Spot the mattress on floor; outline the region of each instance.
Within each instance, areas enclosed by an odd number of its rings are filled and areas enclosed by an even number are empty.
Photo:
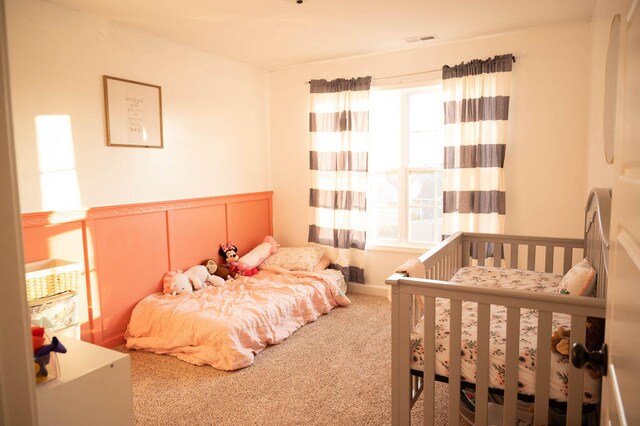
[[[331,277],[336,283],[340,289],[346,294],[347,292],[347,284],[344,276],[341,271],[334,269],[327,269],[317,272],[317,273]]]
[[[456,283],[495,288],[516,289],[552,293],[557,292],[562,276],[549,273],[490,267],[464,267],[459,270],[450,281]],[[520,394],[535,395],[535,384],[537,333],[537,310],[522,309],[520,318],[519,373],[518,390]],[[503,390],[505,381],[506,319],[506,307],[492,305],[490,320],[490,356],[489,387]],[[474,383],[476,374],[477,304],[472,302],[462,302],[462,339],[461,376],[464,381]],[[450,304],[448,299],[436,299],[436,375],[448,377],[449,372],[449,324]],[[568,393],[568,382],[569,360],[557,353],[551,353],[550,390],[550,398],[557,401],[566,401]],[[411,336],[411,369],[423,371],[424,347],[423,348],[424,318],[415,327]],[[600,378],[592,371],[585,369],[583,396],[584,403],[595,403],[599,401],[600,393]],[[550,340],[553,330],[560,326],[570,329],[570,316],[565,314],[554,314],[552,329],[547,331]]]

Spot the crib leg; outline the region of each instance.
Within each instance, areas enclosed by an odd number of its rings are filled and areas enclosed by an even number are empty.
[[[410,352],[411,314],[411,295],[400,293],[395,285],[392,290],[392,336],[391,340],[392,350],[392,424],[395,426],[410,425],[411,421],[411,395]]]

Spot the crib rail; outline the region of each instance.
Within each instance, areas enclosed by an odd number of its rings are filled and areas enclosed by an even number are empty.
[[[490,312],[491,305],[507,306],[506,381],[504,391],[504,425],[516,424],[516,403],[518,387],[518,351],[520,328],[520,309],[538,309],[538,330],[549,330],[549,334],[539,331],[537,354],[549,354],[537,356],[535,398],[535,425],[548,424],[549,385],[551,352],[550,345],[552,318],[553,313],[564,313],[571,316],[571,345],[585,342],[587,316],[605,318],[605,301],[601,299],[503,289],[486,288],[439,281],[400,277],[395,277],[393,292],[393,330],[392,341],[393,389],[392,408],[394,425],[410,424],[411,394],[419,391],[414,388],[415,382],[410,375],[410,338],[413,306],[412,299],[418,297],[422,299],[425,313],[424,336],[424,376],[422,380],[424,399],[424,425],[434,425],[435,331],[435,297],[449,299],[451,304],[450,328],[449,425],[459,425],[461,305],[464,300],[478,303],[478,318],[476,400],[475,420],[477,425],[486,425],[488,421],[489,352]],[[583,370],[571,366],[569,372],[569,395],[567,405],[567,424],[580,424],[582,412]]]

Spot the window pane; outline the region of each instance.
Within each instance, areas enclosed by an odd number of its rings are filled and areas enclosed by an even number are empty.
[[[441,209],[437,208],[436,203],[432,203],[427,207],[413,207],[409,208],[409,240],[413,242],[418,242],[422,243],[429,242],[435,242],[440,240]]]
[[[409,136],[409,167],[442,167],[444,151],[444,130],[431,130],[433,131],[415,132],[411,132]]]
[[[381,206],[387,204],[399,204],[400,192],[399,171],[390,171],[388,172],[384,172],[370,173],[368,179],[368,185],[369,189],[367,195],[367,203],[372,207]]]
[[[385,208],[372,208],[367,210],[368,226],[368,240],[378,242],[385,241],[387,242],[399,240],[399,229],[398,225],[399,221],[399,213],[397,207],[389,207]]]
[[[437,194],[437,176],[433,173],[409,173],[409,203],[412,205],[425,205],[436,202],[436,197],[441,194]]]
[[[439,85],[429,87],[426,91],[418,93],[409,94],[409,127],[410,131],[417,131],[435,129],[441,128],[444,124],[444,110],[441,86]]]
[[[370,95],[370,117],[369,122],[370,126],[369,139],[369,171],[376,171],[400,168],[401,148],[401,109],[402,93],[398,91],[386,90],[380,91],[372,91]]]

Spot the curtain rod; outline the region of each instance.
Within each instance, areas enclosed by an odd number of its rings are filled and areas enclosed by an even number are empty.
[[[423,71],[411,73],[403,74],[388,76],[380,77],[376,77],[372,78],[372,81],[382,80],[387,79],[412,76],[423,74],[430,73],[443,70],[441,69],[443,68],[437,68],[439,69],[434,69]],[[516,58],[514,55],[512,59],[514,63],[516,62]],[[305,81],[305,84],[310,84],[310,81]]]

